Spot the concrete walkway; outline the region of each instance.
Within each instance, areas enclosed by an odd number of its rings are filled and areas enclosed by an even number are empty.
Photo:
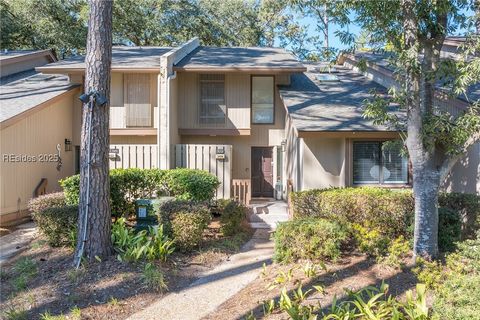
[[[22,224],[16,227],[16,230],[9,234],[0,237],[0,265],[6,262],[6,261],[27,248],[27,246],[36,234],[36,226],[34,222],[27,222],[29,223]]]
[[[186,288],[178,292],[173,292],[151,305],[146,309],[133,315],[129,319],[194,320],[200,319],[206,316],[212,312],[225,301],[233,296],[255,279],[259,274],[264,263],[269,264],[273,253],[273,243],[269,238],[269,230],[258,229],[251,240],[245,244],[240,253],[231,256],[229,260],[205,274]]]
[[[249,221],[252,228],[256,228],[269,229],[275,230],[279,222],[287,221],[289,217],[288,216],[288,207],[286,201],[276,200],[271,200],[267,201],[262,201],[257,203],[253,202],[249,207],[251,208],[252,212],[249,217]]]

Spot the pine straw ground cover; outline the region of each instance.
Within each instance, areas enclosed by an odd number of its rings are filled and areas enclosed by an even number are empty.
[[[123,319],[147,306],[167,293],[176,291],[188,285],[203,272],[220,263],[239,250],[242,244],[250,238],[251,231],[231,237],[223,237],[220,232],[220,223],[214,219],[205,233],[203,242],[198,249],[190,253],[174,253],[167,263],[155,262],[153,267],[144,262],[136,263],[119,262],[114,255],[106,260],[93,263],[76,271],[72,267],[72,248],[50,248],[43,237],[39,236],[30,243],[29,248],[3,266],[1,272],[0,319]]]
[[[403,298],[407,290],[414,290],[417,280],[411,269],[411,257],[405,258],[403,269],[395,268],[377,263],[375,259],[364,255],[351,252],[344,255],[334,263],[328,263],[323,266],[317,265],[304,261],[286,264],[279,264],[275,263],[264,267],[258,278],[234,296],[217,308],[215,312],[204,318],[203,320],[248,319],[257,319],[282,320],[292,319],[285,313],[277,309],[268,315],[268,302],[274,299],[278,305],[282,288],[286,286],[290,296],[294,296],[294,292],[301,283],[303,292],[312,290],[306,299],[306,304],[316,305],[320,304],[325,312],[330,308],[335,297],[340,300],[348,295],[346,290],[356,291],[371,286],[379,287],[383,282],[389,285],[389,293],[396,297]],[[319,286],[323,288],[323,293],[319,293],[313,286]]]

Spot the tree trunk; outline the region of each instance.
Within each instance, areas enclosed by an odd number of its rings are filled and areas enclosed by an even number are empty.
[[[414,166],[413,175],[413,188],[415,203],[415,218],[414,241],[414,258],[421,257],[429,259],[435,259],[438,255],[438,193],[440,185],[440,176],[436,169],[428,166]]]
[[[93,107],[89,102],[83,105],[83,118],[81,138],[80,198],[79,211],[78,236],[74,262],[77,263],[81,257],[83,245],[83,255],[88,261],[110,255],[112,251],[110,231],[111,227],[109,172],[108,154],[109,150],[109,103],[102,106],[96,103],[92,95]],[[89,0],[90,9],[88,26],[87,49],[85,64],[85,94],[95,91],[107,98],[110,96],[110,73],[112,49],[112,1],[96,0]],[[90,160],[87,156],[89,143],[90,145]],[[89,119],[91,115],[91,126]]]

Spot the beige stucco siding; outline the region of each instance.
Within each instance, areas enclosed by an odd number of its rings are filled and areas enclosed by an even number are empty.
[[[345,138],[306,138],[302,139],[303,149],[303,179],[302,188],[303,190],[318,188],[337,187],[345,185]]]
[[[469,193],[475,193],[480,194],[480,143],[477,143],[470,147],[465,157],[458,162],[453,168],[449,176],[445,182],[444,187],[447,191],[451,191]]]
[[[300,149],[301,141],[299,137],[298,138],[298,133],[292,122],[291,117],[287,116],[286,119],[286,126],[285,130],[286,136],[285,169],[286,179],[291,185],[294,191],[301,190],[301,178],[302,164],[300,160]]]
[[[26,209],[28,201],[32,196],[35,188],[42,178],[48,178],[47,192],[60,191],[58,180],[74,173],[74,151],[65,152],[64,140],[73,138],[72,126],[73,114],[73,95],[66,95],[64,98],[6,128],[1,131],[1,152],[2,156],[1,163],[1,216]],[[56,168],[58,162],[49,162],[41,161],[42,155],[55,155],[57,152],[56,145],[60,144],[62,166],[59,172]],[[14,155],[36,157],[35,161],[17,162],[8,162],[4,157],[9,154]]]

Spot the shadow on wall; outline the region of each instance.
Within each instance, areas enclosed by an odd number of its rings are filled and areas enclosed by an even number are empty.
[[[319,138],[304,138],[304,172],[315,172],[315,174],[304,174],[304,186],[306,189],[313,188],[324,188],[332,186],[338,186],[342,185],[341,177],[344,166],[345,159],[344,148],[344,143],[343,139]]]
[[[443,185],[443,187],[446,191],[469,193],[480,193],[480,142],[470,147],[466,156],[456,163]]]

